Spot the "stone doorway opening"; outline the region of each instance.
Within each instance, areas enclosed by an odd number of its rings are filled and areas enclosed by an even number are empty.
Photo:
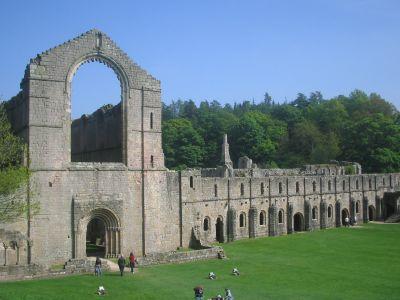
[[[86,240],[86,256],[94,256],[105,257],[106,251],[105,242],[106,244],[105,237],[105,224],[101,219],[97,218],[93,218],[87,225]]]
[[[300,213],[296,213],[293,218],[294,218],[294,223],[293,221],[294,227],[294,232],[299,232],[304,231],[304,218],[302,214]]]
[[[368,208],[368,220],[370,221],[374,221],[375,217],[375,209],[373,205],[370,205]]]
[[[222,217],[218,217],[216,223],[216,239],[219,243],[223,243],[224,242],[223,229],[223,222]]]
[[[341,218],[342,224],[344,227],[346,224],[345,219],[348,218],[349,218],[350,221],[350,215],[348,210],[347,209],[343,209],[341,214]]]

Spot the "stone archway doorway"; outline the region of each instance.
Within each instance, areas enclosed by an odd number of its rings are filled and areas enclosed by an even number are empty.
[[[223,222],[222,217],[218,217],[216,223],[216,239],[219,243],[223,243],[224,242],[223,229]]]
[[[350,219],[349,211],[345,208],[346,209],[343,209],[341,213],[341,217],[342,225],[345,226],[346,224],[345,219],[348,218]]]
[[[370,205],[368,208],[368,219],[369,221],[373,221],[375,218],[375,209],[373,205]]]
[[[78,221],[78,226],[75,234],[75,253],[74,257],[81,258],[88,256],[117,257],[121,252],[121,231],[120,222],[115,213],[108,209],[104,208],[98,208],[91,211],[84,217]]]
[[[294,220],[293,225],[294,223],[294,231],[297,232],[304,231],[304,218],[302,214],[300,213],[296,213],[293,218]]]
[[[105,232],[106,234],[105,226],[104,222],[98,218],[94,218],[87,224],[86,239],[86,256],[96,256],[105,257],[106,251],[106,237]]]

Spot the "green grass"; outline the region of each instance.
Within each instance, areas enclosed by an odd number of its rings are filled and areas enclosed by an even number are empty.
[[[113,273],[109,273],[100,278],[89,275],[72,276],[54,279],[24,281],[8,283],[0,283],[0,299],[99,299],[94,293],[99,285],[104,285],[108,293],[106,297],[110,299],[193,299],[193,287],[201,283],[205,288],[205,300],[219,293],[226,287],[231,288],[236,300],[247,299],[400,299],[400,224],[369,224],[358,228],[343,228],[331,229],[309,233],[303,233],[279,237],[244,240],[224,245],[229,260],[218,260],[200,261],[192,263],[141,268],[137,274],[121,277]],[[232,267],[238,267],[241,272],[240,278],[230,275]],[[211,281],[206,278],[209,271],[214,271],[217,275],[217,280]]]

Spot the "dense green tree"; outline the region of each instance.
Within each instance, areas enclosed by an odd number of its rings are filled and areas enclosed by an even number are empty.
[[[179,118],[163,122],[163,148],[165,156],[165,163],[168,168],[175,169],[183,169],[189,167],[201,167],[202,165],[204,153],[204,141],[198,132],[193,127],[190,121],[186,119]]]

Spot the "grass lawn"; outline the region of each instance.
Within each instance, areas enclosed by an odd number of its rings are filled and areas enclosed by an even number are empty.
[[[166,265],[143,268],[135,275],[121,277],[113,273],[109,273],[100,278],[89,275],[80,275],[54,279],[23,281],[8,283],[0,283],[0,299],[99,299],[95,292],[99,285],[104,285],[108,293],[105,298],[115,299],[194,299],[193,290],[194,285],[202,284],[205,288],[205,300],[222,292],[225,287],[230,287],[236,300],[247,299],[400,299],[400,224],[369,224],[358,228],[338,228],[308,233],[302,233],[279,237],[244,240],[224,245],[229,260],[214,260],[174,265]],[[230,275],[232,267],[238,267],[241,273],[240,278]],[[211,270],[217,274],[217,280],[211,281],[205,278]]]

